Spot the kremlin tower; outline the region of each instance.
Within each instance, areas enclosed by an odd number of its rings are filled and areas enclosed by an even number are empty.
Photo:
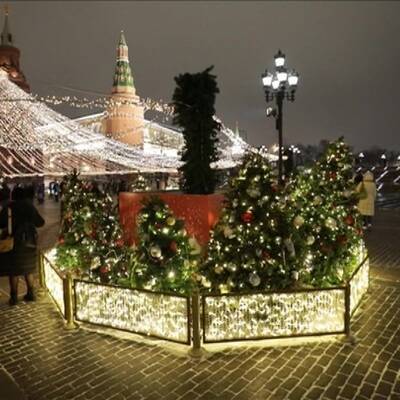
[[[136,94],[128,56],[128,47],[123,32],[121,31],[120,37],[117,49],[117,57],[111,99],[114,104],[107,109],[107,116],[104,121],[104,130],[107,136],[125,143],[132,145],[143,145],[144,107],[139,104],[139,98]],[[116,102],[124,103],[126,104],[115,104]]]
[[[27,92],[29,92],[30,88],[23,73],[20,69],[20,65],[19,61],[20,57],[20,50],[13,45],[13,38],[9,28],[8,13],[8,9],[6,6],[5,11],[5,16],[3,29],[1,34],[0,55],[0,69],[5,70],[8,74],[9,79],[14,83]]]

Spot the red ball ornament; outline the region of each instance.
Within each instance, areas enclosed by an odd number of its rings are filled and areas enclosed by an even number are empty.
[[[330,172],[329,174],[329,178],[333,180],[336,180],[337,176],[336,172]]]
[[[115,243],[118,248],[122,248],[124,245],[124,240],[122,239],[118,239]]]
[[[344,235],[339,235],[337,238],[337,242],[341,245],[342,245],[346,244],[348,240],[346,236]]]
[[[333,249],[332,248],[330,245],[326,245],[324,244],[322,245],[321,246],[321,252],[325,253],[323,254],[328,254],[332,252]]]
[[[352,226],[354,225],[355,221],[354,217],[351,215],[347,215],[344,220],[344,221],[347,225]]]
[[[254,215],[253,215],[252,211],[249,210],[243,213],[242,213],[241,217],[242,221],[246,223],[250,223],[254,219]]]
[[[265,260],[269,260],[271,257],[271,255],[268,251],[264,250],[262,252],[262,256]]]
[[[109,271],[108,267],[106,266],[101,266],[99,272],[102,274],[107,274]]]
[[[65,242],[65,241],[64,237],[60,236],[62,237],[59,237],[58,242],[60,244],[64,244]]]
[[[173,240],[170,244],[170,246],[169,246],[171,251],[175,253],[177,252],[178,247],[176,242],[174,241]]]

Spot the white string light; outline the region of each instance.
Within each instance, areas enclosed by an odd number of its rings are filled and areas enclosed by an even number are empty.
[[[176,153],[162,152],[147,152],[138,146],[131,146],[115,140],[84,126],[84,121],[72,120],[51,109],[36,97],[26,93],[7,79],[6,75],[0,74],[0,148],[0,168],[5,176],[30,176],[48,174],[64,174],[75,168],[86,173],[123,172],[139,170],[145,172],[175,172],[181,164],[178,153],[183,145],[183,139],[180,133],[151,121],[143,120],[143,125],[136,129],[148,130],[149,145],[174,148]],[[236,164],[248,146],[239,136],[221,124],[221,128],[219,150],[222,158],[213,166],[219,168],[229,168]],[[170,116],[173,111],[171,107],[164,104],[147,99],[141,103],[145,108],[162,112]],[[79,100],[80,104],[87,102],[88,107],[100,103],[105,109],[116,104],[110,99],[88,101],[84,98]],[[78,98],[69,96],[60,100],[52,96],[54,101],[68,101],[78,105]],[[98,114],[100,119],[107,117],[107,113]],[[120,132],[120,135],[130,134],[130,132]]]

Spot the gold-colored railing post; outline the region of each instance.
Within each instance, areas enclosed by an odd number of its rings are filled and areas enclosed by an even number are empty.
[[[200,296],[199,291],[197,288],[193,293],[191,297],[191,305],[192,327],[192,346],[190,350],[189,349],[189,354],[194,357],[202,357],[205,353],[204,349],[201,346],[201,335],[200,312]]]
[[[40,251],[37,258],[38,268],[39,282],[39,286],[37,292],[37,294],[39,298],[43,298],[45,296],[46,292],[45,272],[44,271],[44,256],[42,252]]]
[[[346,342],[347,341],[353,344],[355,342],[355,338],[352,336],[351,331],[351,286],[350,282],[347,282],[345,286],[345,306],[344,325],[346,338]]]
[[[65,328],[69,330],[76,329],[79,327],[75,322],[74,317],[74,310],[73,287],[73,280],[71,274],[68,272],[63,280],[64,300],[65,320],[66,318]]]

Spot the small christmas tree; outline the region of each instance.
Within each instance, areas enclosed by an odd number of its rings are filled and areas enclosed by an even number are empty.
[[[128,250],[124,245],[122,234],[113,200],[110,196],[100,191],[89,182],[83,182],[75,172],[64,179],[63,213],[59,241],[57,248],[57,264],[61,269],[73,271],[76,275],[96,281],[109,282],[120,282],[127,278],[129,257]]]
[[[300,273],[295,268],[294,260],[300,255],[302,243],[299,239],[297,229],[287,220],[286,197],[273,178],[272,171],[265,156],[260,152],[249,152],[245,157],[236,177],[230,180],[230,188],[227,194],[226,203],[219,222],[213,230],[208,250],[208,257],[201,271],[203,276],[202,282],[204,287],[210,287],[214,291],[226,292],[235,291],[262,290],[287,287],[296,283],[300,278]]]
[[[310,169],[301,174],[291,184],[293,190],[290,198],[295,206],[290,209],[297,210],[292,216],[294,222],[303,237],[308,248],[303,259],[297,259],[310,273],[310,283],[314,286],[326,286],[338,284],[344,281],[349,275],[358,262],[357,252],[363,242],[360,236],[362,234],[361,223],[357,208],[357,198],[354,192],[354,186],[352,178],[353,157],[348,146],[344,142],[342,137],[336,141],[330,143],[320,160]]]
[[[136,251],[136,255],[131,272],[132,286],[162,291],[171,291],[183,293],[190,292],[194,284],[194,273],[197,267],[200,252],[200,248],[194,238],[190,238],[184,228],[184,221],[176,219],[166,204],[159,197],[152,197],[143,201],[143,207],[138,216],[138,231],[139,241]]]
[[[143,175],[139,174],[131,185],[131,191],[140,192],[146,191],[149,190],[146,180]]]

